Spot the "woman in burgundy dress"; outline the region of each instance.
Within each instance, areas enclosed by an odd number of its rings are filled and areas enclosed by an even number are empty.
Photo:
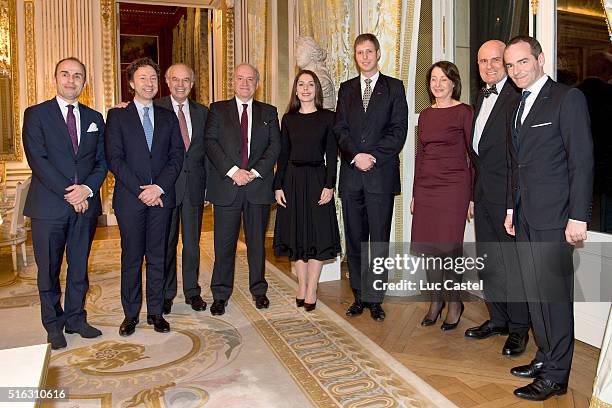
[[[461,82],[458,69],[452,62],[440,61],[431,66],[427,74],[428,92],[432,105],[421,112],[418,121],[418,139],[411,211],[413,213],[411,245],[412,251],[417,255],[452,257],[462,256],[462,248],[465,224],[472,192],[472,183],[473,173],[469,156],[469,145],[473,114],[472,108],[468,105],[459,102],[461,91]],[[456,328],[464,308],[463,304],[459,299],[459,291],[453,290],[449,295],[449,305],[446,317],[441,327],[442,330],[451,330]],[[435,324],[445,305],[442,291],[432,290],[429,310],[421,324],[426,327]],[[445,270],[439,266],[426,269],[429,284],[447,281],[461,282],[461,275],[451,270]]]

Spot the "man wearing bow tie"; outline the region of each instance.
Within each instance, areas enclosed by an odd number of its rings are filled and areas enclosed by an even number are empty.
[[[265,276],[265,237],[271,203],[275,201],[273,188],[274,166],[280,152],[280,132],[276,107],[255,100],[254,95],[258,85],[259,73],[255,67],[245,62],[235,67],[233,83],[235,98],[211,104],[205,131],[205,145],[206,153],[212,165],[207,173],[207,198],[214,206],[214,242],[215,260],[211,284],[213,303],[210,308],[211,315],[223,315],[228,301],[233,291],[236,247],[242,220],[246,242],[249,272],[249,289],[257,309],[268,308],[270,302],[266,295],[268,286]]]
[[[513,238],[507,234],[503,226],[506,214],[506,188],[507,178],[506,149],[507,119],[511,114],[519,99],[519,92],[514,83],[508,80],[503,62],[504,42],[497,40],[491,40],[483,43],[478,52],[477,61],[481,78],[485,85],[477,99],[471,146],[473,162],[476,170],[473,203],[469,204],[475,219],[475,227],[478,256],[485,258],[485,269],[479,272],[484,285],[484,293],[491,318],[479,326],[468,329],[465,333],[467,338],[482,339],[496,335],[509,335],[502,349],[502,354],[508,356],[516,356],[524,352],[528,340],[529,320],[527,305],[523,299],[523,288],[516,260],[516,253]]]
[[[101,331],[88,324],[84,307],[88,286],[87,264],[91,246],[101,208],[99,190],[106,176],[107,168],[104,153],[104,121],[101,114],[78,102],[86,81],[86,69],[83,63],[71,56],[58,62],[55,69],[56,98],[28,108],[24,113],[23,140],[25,153],[32,172],[32,179],[23,214],[31,218],[33,249],[38,270],[37,281],[41,305],[42,323],[47,333],[47,340],[54,350],[66,347],[67,343],[63,332],[76,333],[85,338],[92,338],[102,335]],[[68,265],[63,309],[61,304],[60,271],[65,250]]]
[[[385,320],[385,313],[381,305],[384,299],[384,291],[374,289],[374,281],[380,279],[386,282],[388,278],[387,269],[380,275],[374,274],[369,264],[361,264],[365,260],[389,256],[388,248],[395,196],[401,194],[399,155],[407,137],[408,111],[403,83],[399,80],[380,73],[378,63],[381,57],[380,44],[374,34],[366,33],[358,36],[354,43],[354,56],[360,75],[341,84],[339,91],[334,128],[342,160],[339,181],[339,193],[342,201],[346,238],[346,248],[351,286],[355,300],[346,312],[347,316],[360,316],[366,307],[370,309],[371,318],[378,322]],[[377,243],[371,247],[371,257],[366,252],[371,243]]]
[[[532,37],[520,36],[510,40],[504,52],[504,60],[509,76],[522,91],[521,98],[511,117],[507,146],[511,167],[507,198],[508,215],[505,220],[506,232],[516,237],[519,264],[535,338],[539,348],[531,364],[512,368],[511,373],[516,376],[535,379],[532,383],[514,390],[514,394],[523,399],[540,401],[566,393],[574,348],[573,287],[574,278],[573,245],[587,239],[587,224],[590,220],[594,169],[593,148],[587,104],[583,92],[554,81],[544,74],[545,57],[539,42]]]

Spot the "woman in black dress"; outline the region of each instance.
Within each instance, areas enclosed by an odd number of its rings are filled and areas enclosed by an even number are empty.
[[[332,130],[334,113],[322,108],[322,89],[318,78],[312,71],[302,70],[296,75],[287,112],[282,118],[281,131],[281,152],[278,160],[275,181],[275,194],[278,205],[275,228],[274,251],[277,256],[288,256],[290,261],[294,261],[298,282],[296,305],[310,311],[315,309],[317,286],[324,260],[334,259],[340,251],[340,239],[333,196],[336,178],[337,156],[337,144]]]

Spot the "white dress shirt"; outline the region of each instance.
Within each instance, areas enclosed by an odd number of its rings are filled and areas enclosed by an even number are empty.
[[[501,92],[507,80],[507,76],[495,84],[499,94],[491,93],[488,97],[484,98],[479,112],[476,120],[475,127],[473,142],[473,148],[476,154],[480,154],[478,148],[482,135],[483,131],[485,127],[489,117]],[[491,88],[487,84],[487,89]]]
[[[250,156],[250,147],[252,127],[253,105],[253,98],[252,98],[245,102],[241,100],[236,96],[235,99],[237,106],[239,117],[241,120],[244,108],[242,104],[247,104],[248,129],[247,134],[248,139],[247,148],[248,156]],[[227,176],[232,177],[239,168],[238,166],[234,166],[227,172]],[[254,169],[249,170],[257,177],[261,178],[261,175]]]
[[[187,98],[182,104],[182,110],[184,114],[186,121],[188,132],[189,139],[191,142],[192,136],[192,123],[190,118],[190,114],[189,101]],[[179,109],[179,105],[180,103],[175,100],[171,95],[170,97],[171,101],[174,111],[178,119]]]

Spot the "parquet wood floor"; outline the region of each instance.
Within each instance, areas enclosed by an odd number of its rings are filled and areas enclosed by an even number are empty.
[[[509,375],[509,369],[516,365],[527,364],[535,353],[536,348],[531,335],[528,348],[524,355],[515,359],[504,358],[500,352],[506,337],[496,337],[483,340],[464,339],[463,332],[469,327],[480,324],[488,315],[483,301],[467,303],[465,312],[456,331],[442,332],[437,325],[426,328],[420,327],[420,322],[427,309],[427,303],[410,302],[394,299],[386,299],[384,306],[388,318],[382,323],[374,322],[367,312],[356,318],[345,318],[344,312],[353,299],[345,273],[347,267],[343,266],[343,280],[321,283],[319,287],[319,299],[412,371],[433,386],[454,403],[462,408],[543,407],[549,408],[588,407],[599,354],[599,350],[581,342],[576,342],[569,392],[565,396],[554,398],[544,403],[527,402],[513,397],[512,390],[528,382]],[[293,279],[288,260],[274,256],[271,250],[271,240],[267,241],[267,259]],[[95,239],[111,239],[119,237],[118,227],[98,227]],[[2,251],[0,258],[0,271],[7,272],[11,269],[10,252]],[[203,231],[212,231],[212,218],[210,208],[205,211]]]

